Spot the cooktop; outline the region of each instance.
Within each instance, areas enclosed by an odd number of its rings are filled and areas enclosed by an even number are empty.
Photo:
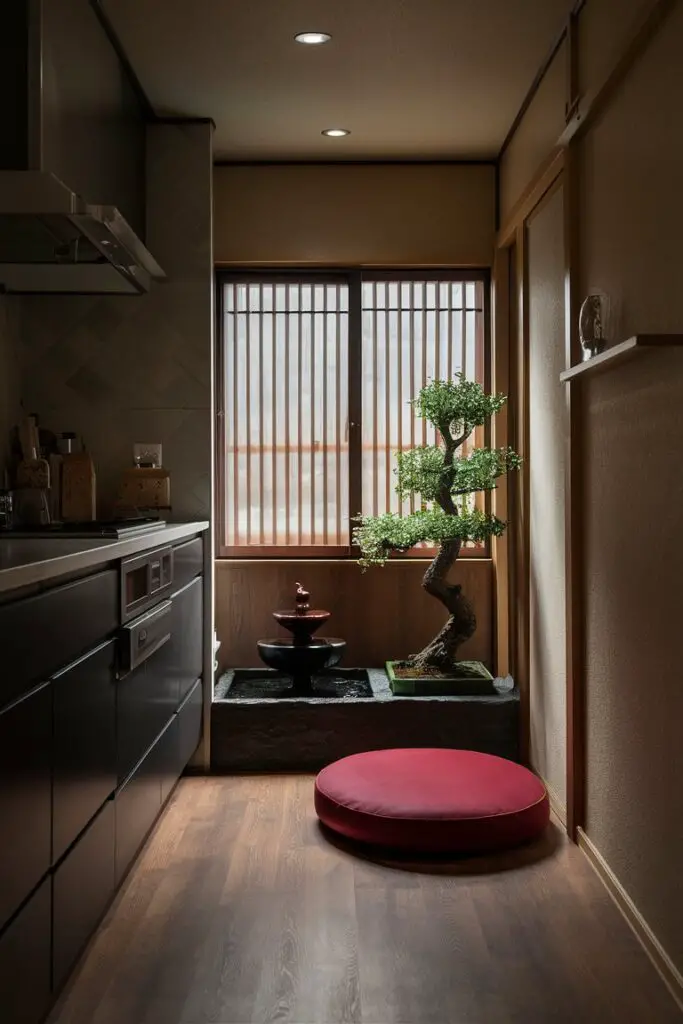
[[[65,538],[95,538],[120,539],[164,528],[166,521],[148,517],[139,517],[119,520],[100,520],[81,522],[57,522],[45,525],[25,525],[0,532],[0,537]]]

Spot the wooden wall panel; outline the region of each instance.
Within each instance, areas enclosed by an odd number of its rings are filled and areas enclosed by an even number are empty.
[[[338,164],[217,166],[214,171],[214,242],[216,263],[227,266],[244,264],[355,266],[491,266],[495,231],[495,164]]]
[[[313,606],[326,608],[333,612],[324,633],[344,638],[348,644],[344,666],[380,667],[386,660],[404,657],[421,649],[445,622],[446,612],[439,602],[423,593],[420,583],[426,564],[420,561],[398,560],[363,574],[354,561],[289,561],[221,560],[216,563],[216,627],[221,646],[219,653],[219,668],[260,666],[255,642],[261,638],[287,634],[272,620],[271,611],[294,606],[294,583],[300,580],[311,593]],[[487,559],[469,559],[457,564],[452,575],[453,582],[459,582],[473,603],[478,621],[476,634],[462,649],[462,657],[481,660],[491,667],[493,642],[492,615],[493,606],[492,563]]]

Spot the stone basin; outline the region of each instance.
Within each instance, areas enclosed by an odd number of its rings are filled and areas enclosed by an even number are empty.
[[[272,613],[275,620],[282,626],[292,633],[297,643],[308,643],[313,634],[330,618],[330,612],[323,610],[310,610],[304,613],[293,610],[277,611]]]
[[[294,693],[300,696],[312,695],[312,678],[314,674],[339,663],[346,647],[346,642],[336,638],[319,638],[310,640],[306,643],[300,643],[294,637],[285,639],[270,639],[258,641],[257,645],[259,654],[263,662],[270,667],[291,676]]]

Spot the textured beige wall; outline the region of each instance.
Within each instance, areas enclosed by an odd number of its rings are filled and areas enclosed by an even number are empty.
[[[561,187],[543,203],[528,223],[529,323],[529,388],[531,397],[529,423],[530,567],[530,730],[532,763],[552,789],[562,805],[566,805],[566,665],[564,524],[566,407],[563,389],[559,376],[564,367],[564,209],[563,192]]]
[[[563,42],[541,82],[540,86],[503,156],[500,169],[500,223],[505,224],[514,206],[541,166],[549,157],[565,127],[565,107],[567,99],[567,45]],[[626,40],[633,27],[652,4],[652,0],[590,0],[581,10],[578,21],[579,53],[579,92],[584,99],[597,88],[622,52]]]
[[[626,40],[633,27],[653,5],[653,0],[590,0],[582,8],[579,19],[578,39],[580,51],[579,71],[580,91],[584,95],[596,89],[622,53]]]
[[[683,928],[680,874],[683,851],[683,743],[683,671],[680,618],[683,560],[681,451],[683,447],[683,351],[657,351],[614,370],[593,381],[586,392],[585,503],[585,595],[587,714],[587,833],[681,972],[683,968]]]
[[[500,169],[500,213],[501,225],[505,224],[514,206],[554,147],[565,126],[566,72],[566,45],[562,44],[503,156]]]
[[[592,127],[580,145],[581,234],[581,292],[597,287],[609,294],[614,316],[613,337],[618,340],[640,332],[677,331],[682,330],[681,271],[683,264],[683,204],[680,197],[683,178],[683,133],[679,130],[677,112],[683,99],[683,67],[679,52],[683,42],[683,4],[679,3],[651,45],[628,76],[600,121]]]
[[[176,519],[210,515],[211,443],[212,429],[211,402],[213,262],[211,240],[212,194],[211,128],[206,124],[187,125],[156,125],[148,128],[147,163],[147,243],[169,278],[141,297],[59,296],[33,296],[22,299],[23,380],[29,408],[39,412],[44,423],[55,431],[74,430],[83,436],[95,459],[98,478],[99,514],[108,514],[115,496],[121,470],[131,464],[134,441],[162,441],[164,463],[171,472],[173,514]]]
[[[586,677],[588,701],[587,831],[679,969],[683,972],[683,919],[680,912],[680,866],[683,853],[683,744],[683,674],[680,637],[680,591],[683,572],[681,453],[683,446],[683,352],[652,352],[595,380],[587,391],[585,428],[586,442]],[[636,332],[683,331],[683,291],[681,287],[683,223],[683,138],[674,115],[683,105],[683,2],[679,5],[628,76],[608,108],[582,144],[581,261],[583,284],[604,288],[618,308],[616,340]]]
[[[336,165],[219,166],[214,173],[215,220],[214,243],[216,263],[247,263],[355,265],[442,265],[487,266],[492,262],[495,225],[495,173],[492,165]]]
[[[21,413],[20,346],[19,301],[17,297],[0,295],[0,487],[4,487],[4,474],[9,454],[9,437],[12,427],[16,424]]]

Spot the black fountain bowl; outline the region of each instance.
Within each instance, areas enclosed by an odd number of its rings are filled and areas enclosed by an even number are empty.
[[[335,665],[341,661],[346,645],[346,641],[336,638],[323,638],[313,638],[309,644],[296,644],[293,639],[268,639],[257,641],[257,647],[262,661],[271,668],[292,675],[310,675]]]

